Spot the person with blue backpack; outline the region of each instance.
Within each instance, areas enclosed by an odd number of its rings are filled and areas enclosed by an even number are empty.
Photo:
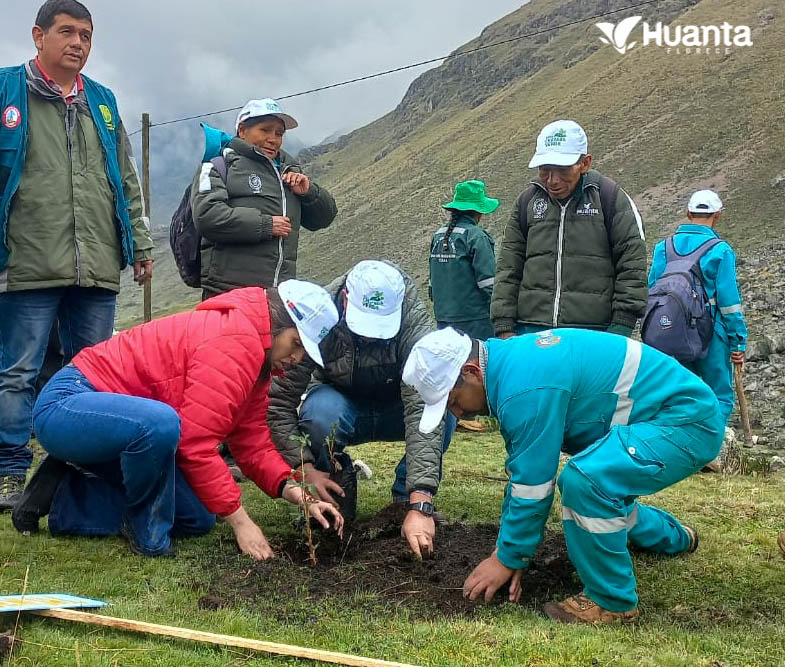
[[[675,357],[708,384],[715,393],[726,421],[730,416],[734,405],[733,364],[744,366],[747,333],[737,281],[735,253],[729,243],[719,237],[715,230],[723,210],[722,201],[712,189],[694,192],[689,201],[687,215],[689,223],[680,225],[673,236],[658,243],[655,247],[648,282],[650,292],[647,308],[641,327],[643,341]]]
[[[53,327],[57,322],[66,364],[82,349],[111,337],[121,270],[133,266],[135,281],[142,283],[152,278],[153,244],[142,198],[137,169],[113,92],[81,73],[90,55],[93,37],[92,17],[86,6],[75,0],[48,0],[39,8],[32,31],[37,56],[24,64],[0,69],[0,511],[13,509],[19,500],[33,456],[29,444],[35,388]]]
[[[500,528],[494,551],[465,579],[464,597],[489,602],[500,588],[510,581],[509,600],[520,599],[523,569],[528,567],[543,535],[557,486],[561,492],[562,522],[569,556],[585,586],[581,593],[544,605],[545,615],[559,622],[607,623],[633,620],[638,614],[638,597],[629,546],[654,553],[673,556],[695,552],[698,546],[698,532],[662,509],[638,503],[638,497],[658,492],[697,472],[720,452],[725,423],[716,398],[707,385],[672,358],[633,339],[603,332],[575,329],[556,329],[500,340],[477,341],[448,328],[424,336],[414,346],[404,368],[403,380],[418,391],[425,405],[419,427],[426,434],[438,426],[446,409],[459,419],[485,413],[498,419],[507,452],[506,468],[509,478],[502,506]],[[571,456],[559,474],[561,452]]]

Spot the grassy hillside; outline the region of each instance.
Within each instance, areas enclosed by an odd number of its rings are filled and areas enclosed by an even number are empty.
[[[654,46],[634,48],[624,56],[599,42],[600,33],[591,21],[453,59],[417,78],[395,111],[329,145],[312,148],[301,154],[310,173],[333,193],[339,205],[339,217],[329,230],[300,236],[300,276],[326,282],[362,258],[391,258],[422,283],[427,279],[427,252],[430,236],[443,217],[439,204],[449,200],[454,182],[472,177],[486,180],[490,194],[503,200],[499,210],[483,222],[499,239],[516,196],[535,174],[526,168],[540,127],[557,118],[574,118],[586,128],[597,168],[620,182],[642,208],[650,243],[658,240],[681,219],[690,191],[699,187],[715,187],[727,202],[722,232],[742,251],[781,236],[785,228],[785,164],[782,158],[785,130],[781,120],[784,99],[785,12],[776,0],[663,0],[637,10],[651,23],[751,25],[754,45],[721,55],[670,54]],[[458,51],[559,25],[631,4],[628,0],[535,0],[495,23]],[[199,294],[181,285],[167,248],[160,247],[153,309],[157,315],[194,303]],[[140,289],[130,289],[121,297],[120,324],[135,322],[141,314]],[[623,12],[605,19],[616,22],[636,12]]]
[[[324,281],[362,257],[391,257],[422,281],[427,273],[427,241],[442,217],[438,205],[447,200],[455,180],[480,177],[504,204],[486,223],[498,238],[516,196],[534,175],[526,167],[541,125],[558,118],[574,118],[586,128],[597,168],[616,179],[635,197],[644,214],[650,239],[655,240],[680,218],[690,191],[699,186],[716,187],[728,202],[724,233],[742,249],[781,235],[785,224],[785,171],[781,155],[785,128],[773,119],[781,116],[785,83],[782,6],[770,0],[752,0],[741,5],[730,0],[703,0],[699,2],[662,2],[641,9],[644,20],[654,23],[668,14],[681,24],[747,24],[753,27],[753,47],[735,49],[728,55],[670,55],[657,47],[635,48],[624,56],[600,44],[593,21],[450,61],[419,78],[396,110],[314,157],[311,169],[334,194],[341,209],[339,221],[325,233],[303,236],[301,272]],[[536,0],[485,29],[468,47],[529,32],[630,3]],[[610,18],[616,22],[631,12]]]

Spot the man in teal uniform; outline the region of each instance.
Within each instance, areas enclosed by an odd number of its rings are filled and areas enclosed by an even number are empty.
[[[732,364],[744,365],[747,333],[737,281],[735,254],[729,243],[724,240],[707,251],[700,259],[700,274],[714,317],[714,331],[705,358],[684,364],[711,387],[718,399],[722,413],[727,421],[733,409],[734,400]],[[723,210],[723,204],[718,195],[710,189],[694,192],[689,201],[687,215],[689,222],[679,226],[672,238],[673,248],[679,256],[689,255],[706,243],[720,238],[715,229]],[[655,246],[648,282],[650,290],[666,269],[666,241],[661,241]]]
[[[603,623],[637,617],[636,585],[628,545],[663,554],[679,554],[697,549],[697,532],[663,510],[636,502],[639,496],[655,493],[691,475],[716,456],[722,441],[724,421],[715,396],[701,380],[670,357],[634,340],[613,334],[573,329],[556,329],[505,340],[475,341],[449,328],[425,336],[415,345],[405,367],[403,379],[417,389],[426,404],[420,427],[425,432],[437,426],[445,409],[459,418],[473,414],[490,414],[498,419],[508,454],[506,465],[510,479],[503,503],[500,530],[494,552],[473,571],[464,584],[464,594],[473,600],[483,596],[488,602],[502,585],[511,580],[509,598],[515,602],[521,594],[521,576],[541,539],[557,485],[561,491],[563,526],[570,557],[584,585],[584,591],[562,602],[547,603],[545,613],[557,621]],[[557,479],[560,451],[572,456]]]

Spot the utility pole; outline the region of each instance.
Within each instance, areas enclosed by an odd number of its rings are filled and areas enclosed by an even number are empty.
[[[150,178],[150,117],[149,113],[142,113],[142,156],[143,178],[143,200],[147,216],[151,221]],[[143,300],[144,322],[150,322],[152,318],[152,279],[148,279],[143,284]]]

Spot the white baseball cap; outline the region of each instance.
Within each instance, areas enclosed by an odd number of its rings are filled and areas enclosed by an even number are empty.
[[[449,395],[459,377],[461,368],[466,362],[472,350],[472,338],[449,327],[428,334],[415,343],[403,369],[402,380],[417,391],[425,404],[419,427],[422,433],[430,433],[436,429],[444,416]]]
[[[688,211],[694,213],[715,213],[723,209],[723,204],[719,196],[714,191],[706,189],[694,192],[690,198],[688,205]]]
[[[288,130],[298,127],[298,122],[291,116],[284,113],[279,105],[274,99],[268,98],[257,100],[251,100],[247,102],[238,115],[236,121],[236,132],[239,128],[240,123],[252,118],[269,115],[275,116],[279,118],[283,121],[285,129]]]
[[[323,360],[319,349],[319,345],[338,322],[339,318],[336,307],[327,291],[314,283],[292,279],[280,283],[277,289],[280,297],[291,316],[298,330],[303,346],[309,357],[319,365],[323,367]]]
[[[545,165],[567,166],[575,164],[581,156],[588,153],[587,137],[582,127],[572,120],[558,120],[547,125],[543,128],[537,138],[536,151],[529,163],[529,168],[534,168]]]
[[[357,335],[378,339],[390,339],[397,335],[400,329],[405,288],[403,277],[397,269],[384,262],[373,260],[360,261],[349,273],[346,282],[347,297],[346,322],[349,329]]]

